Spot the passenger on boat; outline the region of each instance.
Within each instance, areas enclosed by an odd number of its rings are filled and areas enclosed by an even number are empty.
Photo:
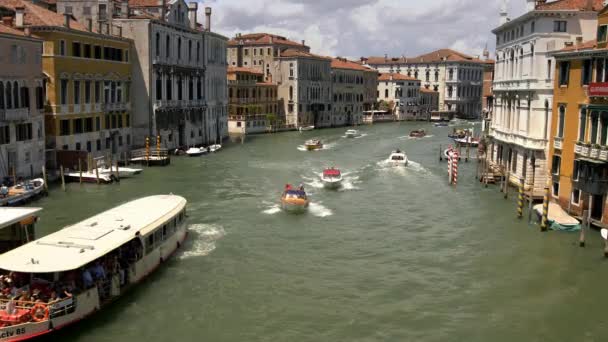
[[[83,272],[82,273],[82,278],[83,286],[85,290],[93,287],[94,283],[91,273],[88,268],[84,268]]]
[[[0,196],[3,197],[7,197],[9,193],[9,190],[7,186],[3,183],[1,187],[0,188]]]
[[[298,188],[298,191],[302,191],[303,192],[304,191],[304,187],[303,184],[300,184]]]

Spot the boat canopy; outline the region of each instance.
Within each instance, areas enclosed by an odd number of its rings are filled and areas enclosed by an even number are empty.
[[[307,195],[306,194],[305,191],[299,190],[288,190],[284,192],[286,193],[284,194],[288,195],[303,196]]]
[[[14,224],[21,221],[26,220],[33,216],[42,210],[42,208],[16,208],[6,207],[4,208],[0,208],[0,229],[5,228]]]
[[[130,241],[138,235],[145,236],[181,212],[185,207],[186,201],[183,197],[172,195],[157,195],[132,201],[104,212],[37,240],[0,255],[0,269],[17,272],[28,273],[49,273],[69,271],[77,269],[103,256]]]
[[[335,176],[340,176],[341,174],[340,170],[334,169],[325,169],[323,173],[324,176],[332,176],[337,177]]]

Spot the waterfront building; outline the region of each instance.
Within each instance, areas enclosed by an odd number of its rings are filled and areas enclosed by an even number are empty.
[[[278,90],[278,86],[269,82],[264,82],[264,73],[258,70],[252,68],[236,67],[228,67],[228,82],[229,113],[228,124],[228,130],[230,134],[239,134],[262,133],[267,131],[273,126],[278,125],[278,114],[279,106],[277,98]]]
[[[421,118],[419,114],[419,107],[421,82],[415,78],[397,73],[381,73],[378,78],[378,89],[377,94],[380,104],[378,109],[383,109],[387,110],[393,114],[395,120],[401,121],[404,120],[417,120]]]
[[[608,11],[605,7],[599,14],[596,39],[587,42],[577,41],[569,43],[567,47],[551,54],[555,59],[555,89],[551,120],[555,124],[551,125],[549,151],[550,158],[551,190],[552,197],[565,210],[575,216],[583,216],[583,210],[588,210],[592,222],[601,226],[608,225],[608,207],[606,203],[608,191],[608,52],[607,44]]]
[[[24,32],[30,32],[43,40],[42,65],[45,76],[45,130],[46,134],[47,164],[52,168],[56,167],[56,159],[57,151],[86,151],[94,157],[111,154],[118,156],[128,151],[131,144],[131,112],[130,93],[131,71],[131,40],[112,34],[121,32],[109,29],[103,35],[94,31],[91,22],[86,26],[78,22],[69,14],[61,15],[24,0],[5,0],[0,5],[4,15],[11,15],[13,27]]]
[[[277,62],[270,66],[273,79],[278,85],[278,97],[284,107],[280,109],[285,115],[286,126],[297,127],[314,125],[316,127],[332,127],[332,103],[331,58],[317,55],[297,49],[287,49],[276,57]]]
[[[333,99],[332,105],[331,122],[332,126],[354,125],[363,123],[363,112],[372,110],[376,102],[378,74],[376,70],[370,68],[344,58],[337,57],[331,60],[332,93]]]
[[[527,190],[531,190],[539,196],[547,183],[547,159],[549,135],[551,124],[551,109],[553,105],[554,74],[555,60],[549,53],[563,48],[568,43],[592,39],[596,35],[597,25],[597,10],[602,8],[602,0],[563,0],[550,2],[527,0],[527,12],[515,19],[508,19],[504,3],[500,15],[500,25],[492,31],[496,36],[496,67],[493,86],[495,96],[493,116],[490,129],[490,136],[492,140],[489,151],[490,163],[499,166],[509,177],[511,183],[520,184],[523,180]]]
[[[431,113],[438,111],[439,105],[439,93],[421,86],[420,91],[419,113],[418,120],[431,120]]]
[[[375,57],[363,58],[362,61],[382,73],[402,74],[420,80],[423,87],[430,89],[439,93],[439,111],[446,112],[466,118],[479,118],[482,110],[481,102],[484,61],[480,59],[449,49],[441,49],[415,57]]]
[[[42,41],[30,35],[6,25],[0,23],[0,100],[0,181],[11,176],[32,178],[40,174],[45,162],[44,116],[44,97],[42,64],[41,60],[42,52]]]
[[[116,27],[126,36],[134,40],[135,63],[133,72],[134,110],[133,120],[134,146],[144,146],[146,137],[161,136],[161,146],[171,149],[179,147],[215,143],[227,134],[226,38],[210,32],[211,8],[205,8],[206,20],[205,30],[197,21],[198,3],[187,3],[182,0],[133,0],[129,1],[103,0],[57,0],[57,10],[61,13],[71,13],[84,21],[92,21],[100,30]]]

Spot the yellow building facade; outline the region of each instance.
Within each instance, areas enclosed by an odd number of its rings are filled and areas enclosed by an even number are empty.
[[[555,74],[555,82],[550,145],[550,183],[552,199],[559,203],[561,207],[572,215],[582,217],[586,210],[591,221],[598,225],[608,225],[608,208],[606,204],[608,189],[608,48],[606,50],[608,25],[608,12],[605,7],[599,14],[597,40],[588,42],[571,42],[561,51],[554,53],[556,59]]]

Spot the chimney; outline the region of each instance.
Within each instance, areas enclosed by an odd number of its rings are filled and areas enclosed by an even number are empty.
[[[570,47],[573,46],[573,42],[569,41],[568,42],[564,42],[564,46],[566,47]]]
[[[577,46],[582,45],[583,41],[583,37],[581,36],[577,36],[576,39],[576,44]]]
[[[271,36],[269,37],[270,41],[271,46],[273,43],[273,36]]]
[[[64,16],[64,25],[66,28],[70,28],[70,17],[71,15],[67,13],[65,13]]]
[[[534,11],[536,7],[536,0],[526,0],[526,10],[527,12]]]
[[[592,0],[587,0],[586,10],[589,11],[593,11],[593,7],[594,1]]]
[[[15,16],[15,27],[20,28],[21,28],[24,26],[24,22],[25,8],[23,7],[16,7],[15,10],[16,15]]]
[[[30,35],[31,37],[31,31],[30,27],[25,27],[24,30],[24,34],[29,37]]]
[[[86,19],[87,25],[87,30],[90,32],[92,32],[93,24],[93,20],[91,18],[87,18],[89,19]]]
[[[305,40],[301,40],[301,43],[304,47],[305,45]]]
[[[161,20],[164,21],[166,20],[166,9],[167,5],[166,4],[166,0],[162,0],[161,3]]]
[[[503,0],[502,3],[499,14],[500,19],[499,20],[499,25],[501,25],[501,26],[505,24],[509,21],[508,17],[507,6],[507,0]]]
[[[386,63],[387,60],[388,62],[388,54],[385,54],[384,58]]]
[[[211,7],[206,7],[205,10],[206,21],[205,26],[205,30],[209,32],[211,31],[211,17],[212,11]]]
[[[188,15],[189,19],[190,27],[193,31],[197,29],[197,17],[198,3],[196,2],[189,2],[188,5]]]

